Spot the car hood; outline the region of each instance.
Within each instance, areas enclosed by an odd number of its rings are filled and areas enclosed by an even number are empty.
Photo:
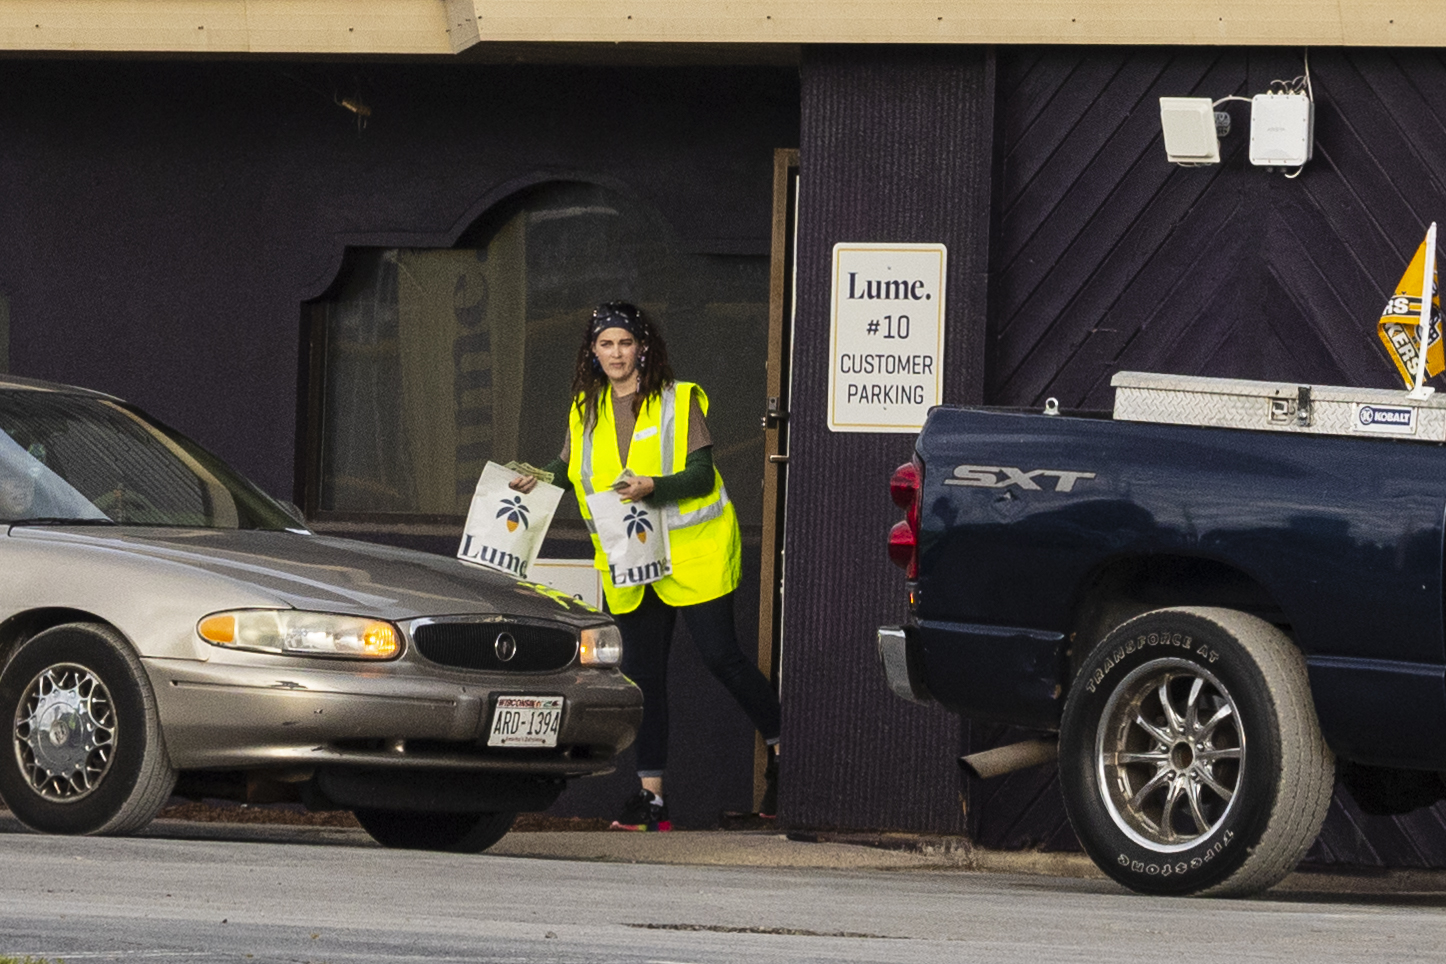
[[[498,614],[559,620],[581,625],[600,621],[594,608],[554,590],[447,557],[358,541],[304,533],[249,530],[120,528],[92,529],[12,526],[10,536],[25,541],[47,541],[128,555],[140,570],[152,565],[157,579],[173,566],[201,572],[245,586],[293,608],[373,616],[394,620],[443,615]]]

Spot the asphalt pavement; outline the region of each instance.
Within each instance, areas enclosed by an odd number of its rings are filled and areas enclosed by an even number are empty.
[[[438,964],[782,964],[847,961],[862,964],[1045,964],[1051,962],[1157,964],[1164,955],[1233,962],[1446,961],[1446,901],[1439,879],[1303,874],[1261,898],[1235,901],[1140,898],[1097,876],[1063,876],[1026,861],[984,872],[988,857],[958,846],[880,847],[834,841],[808,842],[765,831],[655,834],[515,832],[486,855],[458,855],[384,850],[355,828],[163,820],[130,838],[44,838],[0,819],[0,957],[120,964],[140,960],[346,964]]]
[[[1081,853],[989,850],[973,846],[967,840],[903,833],[839,833],[761,829],[638,833],[603,830],[513,831],[487,851],[488,856],[550,860],[678,866],[880,871],[955,871],[1094,880],[1105,888],[1126,894]],[[204,819],[157,819],[140,836],[217,841],[377,847],[365,832],[354,827],[294,823],[287,808],[239,807],[217,810]],[[1308,866],[1292,874],[1270,891],[1270,895],[1328,894],[1374,901],[1397,895],[1408,901],[1446,902],[1446,871]],[[27,832],[8,812],[0,808],[0,833]]]
[[[1427,873],[1298,873],[1264,896],[1248,900],[1146,898],[1127,893],[1076,855],[988,853],[955,841],[896,835],[798,839],[766,829],[659,834],[515,831],[484,855],[461,855],[385,850],[354,826],[258,822],[272,815],[238,810],[238,822],[162,819],[129,838],[46,837],[25,832],[8,814],[0,817],[0,958],[103,962],[154,960],[339,964],[399,964],[406,961],[529,964],[778,964],[849,961],[864,964],[1042,964],[1052,962],[1155,964],[1166,955],[1235,962],[1446,961],[1446,876]]]

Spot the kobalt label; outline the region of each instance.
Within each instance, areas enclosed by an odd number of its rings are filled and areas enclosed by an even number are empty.
[[[946,250],[944,244],[891,244],[841,243],[834,245],[828,415],[828,427],[835,432],[915,433],[922,427],[929,408],[942,402],[943,373],[941,369],[944,332]]]
[[[1351,427],[1353,432],[1400,435],[1414,435],[1416,431],[1416,408],[1409,406],[1395,406],[1357,403],[1353,408],[1353,417]]]

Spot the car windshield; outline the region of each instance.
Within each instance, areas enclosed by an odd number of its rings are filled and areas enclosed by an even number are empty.
[[[40,391],[0,391],[0,524],[118,525],[278,530],[301,527],[276,501],[185,437],[148,418],[134,408],[111,399]]]

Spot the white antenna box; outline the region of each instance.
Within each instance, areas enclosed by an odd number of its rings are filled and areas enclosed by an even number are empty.
[[[1259,94],[1252,98],[1249,153],[1251,163],[1258,166],[1281,167],[1300,167],[1312,158],[1313,151],[1313,133],[1314,103],[1304,94]]]

